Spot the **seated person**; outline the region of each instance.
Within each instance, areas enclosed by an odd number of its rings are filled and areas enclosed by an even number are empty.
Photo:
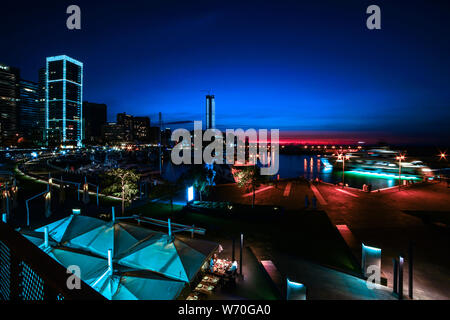
[[[233,274],[237,271],[237,267],[238,267],[237,261],[234,261],[229,269],[229,270],[226,271],[227,274]]]
[[[212,258],[211,257],[210,264],[210,271],[213,272],[214,272],[214,270],[215,260]]]

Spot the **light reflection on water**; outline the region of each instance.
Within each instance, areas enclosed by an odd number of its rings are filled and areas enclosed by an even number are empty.
[[[330,166],[324,166],[321,162],[322,157],[316,156],[286,155],[280,155],[279,160],[279,172],[280,178],[288,178],[303,177],[309,180],[312,180],[318,177],[322,181],[335,184],[342,182],[342,170],[335,170]],[[357,175],[349,172],[345,172],[345,183],[352,187],[361,188],[365,184],[372,184],[372,189],[378,189],[390,187],[397,185],[398,181],[397,179],[390,178],[374,177],[362,175]]]

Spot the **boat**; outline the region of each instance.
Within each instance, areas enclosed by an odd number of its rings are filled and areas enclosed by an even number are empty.
[[[375,148],[377,149],[361,150],[361,151],[345,153],[345,159],[342,159],[342,157],[334,156],[330,159],[330,163],[338,170],[342,170],[343,166],[345,171],[351,171],[357,173],[369,173],[381,175],[398,176],[400,172],[399,167],[399,160],[396,159],[401,153],[401,152],[384,148]],[[402,178],[407,178],[409,175],[415,177],[423,177],[432,176],[432,170],[421,161],[417,159],[410,159],[406,156],[401,162],[401,172]]]

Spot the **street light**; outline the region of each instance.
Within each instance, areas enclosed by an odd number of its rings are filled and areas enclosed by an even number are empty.
[[[343,189],[345,186],[345,160],[349,160],[350,157],[349,156],[344,154],[345,153],[341,153],[339,154],[338,155],[338,160],[342,160],[342,177]]]
[[[447,156],[446,152],[441,152],[440,150],[439,159],[439,163],[442,160],[447,160]],[[442,169],[443,165],[441,163],[439,170],[439,181],[442,181]]]
[[[405,156],[401,154],[395,158],[397,159],[395,160],[399,161],[399,191],[401,187],[401,163],[403,159],[404,161],[405,157]]]

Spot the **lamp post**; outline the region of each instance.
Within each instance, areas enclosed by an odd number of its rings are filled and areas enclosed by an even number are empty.
[[[444,152],[440,152],[439,156],[440,158],[439,157],[439,162],[441,162],[441,160],[447,160],[447,154]],[[442,179],[442,169],[443,165],[441,163],[439,170],[440,168],[439,173],[439,180],[441,183]]]
[[[349,156],[344,154],[345,153],[341,153],[339,154],[338,155],[338,160],[342,160],[342,179],[343,189],[345,186],[345,160],[349,160],[350,157]]]
[[[405,156],[401,154],[395,158],[397,159],[395,160],[399,161],[399,191],[401,188],[401,164],[402,160],[406,159],[405,158]]]

